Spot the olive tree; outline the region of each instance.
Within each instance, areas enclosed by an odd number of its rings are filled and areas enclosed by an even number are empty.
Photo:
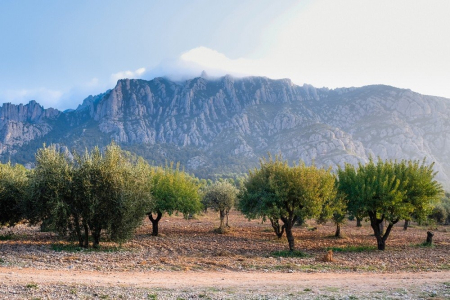
[[[44,147],[36,153],[36,167],[30,179],[30,191],[27,205],[29,220],[33,223],[42,222],[44,228],[65,235],[69,233],[77,237],[80,246],[89,247],[89,239],[91,235],[94,248],[98,247],[102,232],[113,241],[121,242],[131,237],[136,227],[141,223],[147,209],[148,198],[150,197],[149,185],[147,181],[148,176],[142,176],[148,168],[144,162],[133,163],[126,158],[120,147],[113,143],[106,147],[103,153],[96,147],[90,152],[86,151],[83,156],[75,154],[75,159],[69,159],[67,155],[58,151],[55,146]]]
[[[17,164],[13,166],[10,162],[6,164],[0,164],[0,226],[7,225],[11,227],[13,226],[23,218],[22,202],[26,195],[27,177],[27,170],[21,165]]]
[[[322,211],[317,221],[320,224],[325,223],[329,220],[333,221],[336,226],[336,230],[334,236],[340,238],[342,237],[341,230],[341,225],[345,223],[346,219],[347,209],[347,204],[348,202],[345,196],[341,192],[334,197],[335,198],[330,198],[325,201],[323,206]]]
[[[175,166],[171,165],[170,166],[153,168],[150,174],[151,182],[151,198],[148,199],[149,208],[147,212],[149,219],[152,223],[152,235],[157,237],[159,230],[159,223],[164,213],[171,215],[175,212],[181,212],[185,217],[200,212],[202,208],[199,191],[201,185],[199,181],[185,172],[179,169],[179,165]]]
[[[274,160],[270,155],[268,159],[263,158],[260,162],[260,168],[250,171],[249,174],[239,195],[239,209],[249,218],[257,218],[259,217],[271,219],[274,230],[277,223],[279,226],[279,219],[283,223],[282,228],[286,233],[290,251],[294,251],[295,243],[292,231],[292,227],[299,218],[305,219],[319,216],[325,200],[335,197],[336,193],[335,186],[335,178],[328,170],[316,168],[315,166],[307,166],[303,163],[290,167],[287,162],[276,156]]]
[[[440,185],[434,178],[435,174],[432,169],[432,165],[428,166],[415,161],[384,161],[380,159],[375,163],[371,158],[368,163],[364,165],[360,163],[357,167],[347,164],[343,168],[338,168],[338,176],[339,180],[338,189],[347,196],[349,203],[349,209],[353,214],[357,212],[370,219],[371,226],[377,241],[378,250],[385,250],[386,241],[393,227],[399,220],[408,218],[413,214],[421,218],[427,215],[432,207],[432,202],[441,195],[442,189]],[[381,226],[384,221],[389,222],[386,230]]]
[[[205,189],[203,197],[203,203],[207,206],[219,212],[220,218],[220,225],[217,231],[221,233],[225,232],[228,225],[228,216],[229,212],[234,205],[236,200],[238,191],[236,187],[227,181],[219,181],[209,186]],[[227,219],[225,224],[225,218]]]
[[[62,235],[66,235],[69,229],[72,228],[70,208],[69,204],[72,200],[73,164],[64,153],[59,151],[54,144],[49,146],[44,145],[43,148],[39,149],[35,155],[36,163],[36,167],[30,175],[27,195],[25,207],[25,215],[31,224],[41,223],[41,230],[57,232]]]
[[[134,233],[135,228],[141,224],[148,207],[148,199],[150,195],[150,187],[148,177],[149,165],[141,159],[134,163],[128,160],[118,145],[110,144],[103,153],[96,147],[91,153],[87,152],[82,156],[76,155],[76,171],[74,175],[73,194],[71,206],[78,221],[76,225],[82,225],[76,228],[80,244],[82,243],[84,247],[88,247],[88,232],[92,237],[94,247],[98,247],[102,231],[113,241],[120,242],[128,240]],[[81,229],[81,234],[77,231]]]

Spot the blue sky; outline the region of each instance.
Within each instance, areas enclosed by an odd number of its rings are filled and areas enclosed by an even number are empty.
[[[339,1],[331,0],[294,1],[286,0],[247,0],[207,1],[203,0],[125,1],[66,1],[2,0],[0,6],[0,102],[25,103],[33,99],[45,106],[62,109],[75,108],[88,94],[97,94],[114,87],[118,78],[137,78],[150,79],[156,76],[168,76],[180,80],[199,75],[203,69],[216,77],[228,73],[236,76],[259,75],[275,78],[290,78],[297,84],[307,83],[319,87],[325,86],[331,88],[372,84],[387,84],[427,94],[450,97],[450,1],[400,0],[396,1],[346,0]]]

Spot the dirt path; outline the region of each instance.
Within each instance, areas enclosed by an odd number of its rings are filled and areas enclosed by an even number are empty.
[[[266,289],[292,286],[313,288],[332,287],[359,289],[367,291],[398,287],[417,286],[428,284],[444,283],[450,281],[450,271],[436,272],[380,274],[366,273],[359,274],[317,273],[272,273],[250,272],[116,272],[72,271],[64,271],[9,268],[0,268],[0,282],[4,285],[26,284],[31,282],[43,285],[66,284],[74,284],[104,286],[123,286],[172,289],[213,287],[217,288],[256,289]]]

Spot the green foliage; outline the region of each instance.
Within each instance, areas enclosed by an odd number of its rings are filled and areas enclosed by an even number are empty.
[[[394,224],[403,219],[408,219],[412,216],[422,220],[431,210],[433,202],[440,197],[442,191],[441,187],[434,178],[433,165],[427,166],[423,161],[420,165],[419,161],[383,161],[379,158],[376,164],[371,158],[368,163],[364,165],[360,163],[357,168],[347,163],[344,169],[339,168],[338,173],[339,180],[338,187],[339,191],[347,197],[349,211],[353,216],[368,217],[371,222],[371,226],[377,239],[378,249],[383,250],[387,239]],[[384,233],[381,225],[386,220],[389,224]]]
[[[346,220],[346,215],[347,211],[348,201],[344,194],[340,193],[335,196],[337,197],[327,199],[323,204],[322,211],[317,220],[317,224],[325,224],[328,220],[332,220],[337,227],[335,235],[337,237],[341,237],[340,229],[340,225],[344,224]]]
[[[302,258],[306,257],[310,257],[310,255],[298,250],[290,251],[285,250],[281,250],[279,251],[275,251],[270,253],[271,256],[278,257],[298,257]]]
[[[149,166],[142,160],[132,163],[118,146],[113,143],[107,147],[103,155],[97,147],[90,153],[86,152],[83,156],[75,155],[77,170],[74,179],[74,197],[70,207],[75,207],[80,216],[80,222],[83,228],[87,224],[94,240],[94,246],[98,245],[101,231],[105,231],[110,239],[117,242],[127,241],[133,234],[136,227],[140,225],[148,207],[148,199],[150,195],[150,186],[148,180],[148,174]]]
[[[36,154],[36,167],[30,175],[29,188],[29,192],[26,204],[26,216],[32,225],[42,221],[41,228],[44,230],[56,231],[65,236],[69,227],[70,214],[68,203],[71,202],[72,195],[71,188],[73,177],[73,165],[67,158],[65,154],[58,151],[55,146],[46,147],[44,144],[44,147],[38,150]]]
[[[239,209],[249,218],[256,218],[261,217],[264,219],[268,218],[272,221],[272,225],[277,224],[278,218],[282,221],[289,243],[290,250],[294,251],[294,239],[292,235],[292,227],[299,217],[305,219],[318,216],[322,209],[324,202],[336,196],[335,183],[335,177],[327,170],[319,169],[314,166],[307,166],[303,163],[291,167],[277,155],[274,160],[269,154],[269,159],[262,159],[260,163],[260,168],[249,172],[249,176],[244,183],[244,187],[239,195]]]
[[[220,213],[220,224],[219,229],[223,230],[225,226],[224,219],[226,217],[228,218],[229,211],[232,209],[236,200],[238,192],[237,188],[228,181],[217,181],[217,182],[209,186],[205,189],[203,197],[203,204],[209,207]]]
[[[431,213],[428,217],[435,222],[442,225],[445,224],[450,224],[450,194],[445,192],[445,196],[442,197],[438,203],[437,202]]]
[[[153,226],[153,236],[158,234],[157,225],[163,213],[172,214],[175,212],[181,212],[186,218],[193,214],[200,212],[202,209],[199,192],[201,185],[200,181],[196,178],[181,170],[178,165],[174,167],[172,164],[164,168],[160,167],[153,168],[150,172],[151,184],[151,197],[147,198],[148,206],[147,214],[152,222]],[[157,217],[153,218],[154,213]]]
[[[201,211],[202,205],[201,207],[199,191],[200,185],[198,180],[180,169],[178,164],[174,169],[173,164],[164,168],[158,167],[153,169],[151,173],[152,187],[151,191],[152,199],[149,211],[154,212],[161,211],[169,214],[170,215],[177,211],[182,213],[186,217],[194,213]]]
[[[108,252],[115,252],[122,251],[122,247],[110,246],[100,246],[96,248],[86,248],[78,246],[79,245],[70,244],[54,243],[56,244],[51,244],[51,249],[56,252]]]
[[[327,250],[331,250],[334,252],[364,252],[376,250],[377,249],[373,246],[363,246],[365,245],[358,246],[346,245],[348,246],[338,247],[328,247],[324,249]]]
[[[406,218],[407,220],[413,218],[419,222],[426,220],[428,216],[432,211],[435,203],[439,201],[443,193],[441,185],[434,179],[436,174],[433,170],[434,163],[426,165],[424,159],[421,164],[417,161],[407,161],[403,160],[400,162],[395,162],[394,164],[396,168],[396,175],[401,183],[400,188],[403,192],[405,201],[411,204],[414,208],[414,210],[411,214],[410,218]]]
[[[11,240],[15,237],[11,234],[7,234],[5,235],[0,235],[0,241],[4,241]]]
[[[39,286],[35,283],[30,283],[26,285],[26,288],[31,289],[36,288]]]
[[[17,163],[14,167],[9,163],[5,164],[0,164],[0,226],[6,225],[13,226],[23,218],[23,211],[22,207],[23,201],[26,195],[27,177],[27,172],[25,168]]]
[[[97,147],[90,154],[87,150],[83,155],[76,155],[72,161],[64,153],[60,153],[54,146],[45,147],[39,150],[36,156],[36,168],[30,179],[30,196],[27,203],[29,220],[33,223],[42,222],[44,228],[64,235],[69,234],[76,236],[81,247],[89,247],[89,235],[93,236],[93,247],[98,247],[101,233],[106,234],[109,239],[120,243],[130,238],[144,217],[150,193],[148,178],[145,173],[149,166],[141,160],[134,163],[127,159],[119,147],[112,142],[102,154]]]

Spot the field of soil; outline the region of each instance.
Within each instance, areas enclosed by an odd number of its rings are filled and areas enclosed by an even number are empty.
[[[450,299],[450,230],[449,226],[421,227],[414,224],[405,232],[399,223],[389,237],[385,251],[375,250],[376,242],[369,225],[365,222],[360,229],[350,220],[342,229],[345,238],[333,238],[334,224],[318,225],[311,221],[300,227],[295,227],[296,248],[307,255],[303,257],[280,257],[277,251],[288,250],[286,238],[278,239],[273,232],[269,222],[263,223],[259,220],[248,221],[240,213],[233,211],[228,221],[232,227],[229,233],[219,235],[213,231],[219,224],[217,213],[211,212],[188,221],[179,216],[164,216],[160,223],[160,237],[151,237],[151,224],[147,219],[137,231],[134,239],[120,247],[113,243],[102,241],[100,250],[81,250],[52,233],[42,233],[35,227],[29,227],[23,224],[10,229],[6,228],[0,229],[0,298],[13,299],[194,299],[206,298],[217,299],[255,298],[286,299],[334,298],[339,299],[373,298],[386,299]],[[422,246],[428,229],[434,231],[434,247]],[[322,262],[320,259],[330,247],[334,250],[334,262]]]

